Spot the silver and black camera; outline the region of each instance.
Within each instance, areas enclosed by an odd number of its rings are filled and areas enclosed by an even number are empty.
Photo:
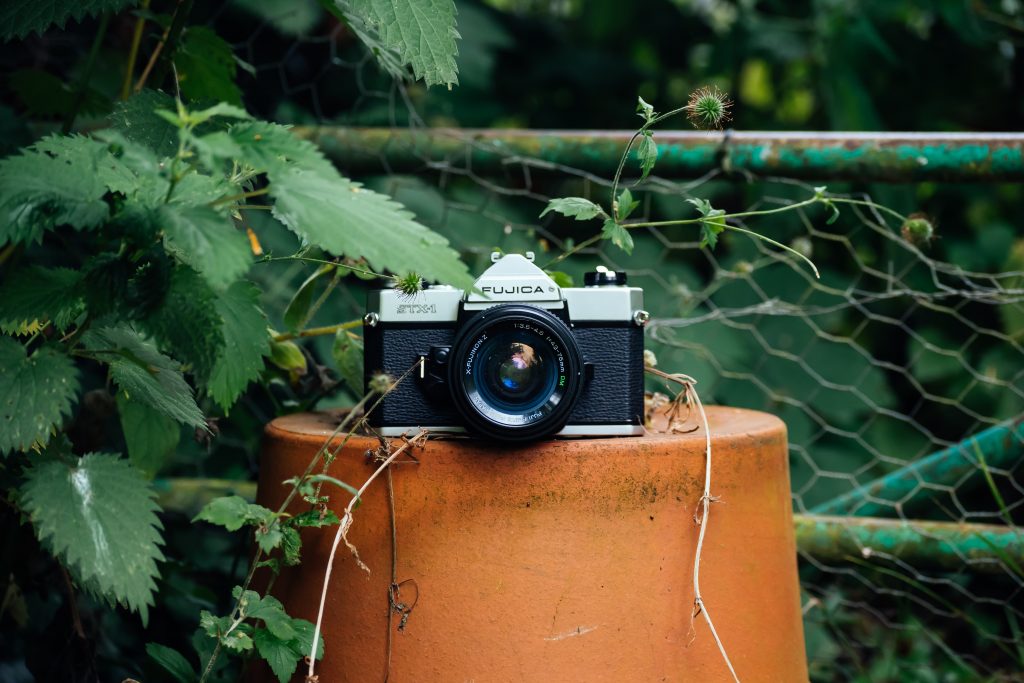
[[[533,262],[533,254],[492,254],[492,264],[467,293],[447,286],[432,286],[410,297],[395,289],[371,291],[364,323],[366,377],[381,371],[397,377],[414,367],[410,376],[393,389],[372,414],[369,422],[384,436],[395,436],[420,427],[442,432],[468,432],[502,441],[522,441],[552,436],[596,436],[635,435],[643,433],[644,370],[643,365],[643,327],[647,320],[640,288],[626,286],[626,275],[601,268],[585,275],[585,287],[561,288]]]

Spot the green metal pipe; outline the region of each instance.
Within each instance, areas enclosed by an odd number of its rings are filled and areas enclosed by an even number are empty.
[[[967,559],[972,570],[983,572],[999,571],[999,561],[1011,566],[1024,567],[1024,534],[1004,526],[911,520],[907,521],[871,518],[804,515],[794,515],[798,551],[825,561],[844,561],[850,557],[865,559],[877,554],[899,558],[918,567],[935,567],[956,570],[963,568]],[[219,496],[238,495],[250,501],[255,499],[256,483],[229,480],[177,478],[157,481],[158,501],[164,510],[182,513],[192,517],[210,501]]]
[[[861,560],[882,557],[898,559],[916,568],[939,568],[958,570],[968,567],[974,572],[995,573],[1004,571],[1019,572],[1024,565],[1024,532],[1006,526],[978,524],[833,516],[795,515],[796,540],[799,551],[819,560],[842,562],[852,557]]]
[[[981,471],[976,453],[981,452],[989,468],[1006,468],[1024,453],[1024,416],[1011,423],[994,426],[950,447],[927,456],[813,508],[812,513],[822,515],[893,516],[897,503],[904,514],[936,493],[935,488],[925,488],[923,484],[952,486],[968,474]]]
[[[946,181],[1024,181],[1024,133],[924,133],[656,131],[655,136],[660,151],[655,172],[664,177],[697,177],[715,169],[815,180],[858,180],[893,182]],[[378,172],[407,173],[446,167],[465,168],[484,175],[499,173],[526,162],[533,169],[572,168],[611,178],[632,131],[555,131],[496,129],[415,129],[320,127],[299,126],[295,130],[302,136],[317,142],[334,161],[350,172]],[[634,154],[630,169],[638,169]]]

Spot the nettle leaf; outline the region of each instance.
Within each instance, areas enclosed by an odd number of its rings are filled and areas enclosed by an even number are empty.
[[[193,206],[165,205],[161,210],[160,221],[164,231],[166,244],[170,250],[201,273],[214,288],[222,288],[241,277],[251,265],[252,255],[248,241],[243,233],[237,229],[227,215],[207,205]],[[220,194],[219,188],[215,193]]]
[[[175,451],[180,439],[181,430],[179,424],[173,419],[158,412],[146,404],[126,398],[123,392],[119,392],[116,398],[120,420],[125,439],[128,456],[131,463],[148,478],[152,479]]]
[[[251,625],[244,623],[235,625],[231,617],[214,617],[208,610],[201,610],[200,615],[200,628],[209,636],[217,640],[229,650],[239,654],[253,649],[252,633],[253,629]]]
[[[29,356],[18,341],[9,337],[0,337],[0,453],[16,450],[26,450],[36,444],[44,446],[64,416],[70,415],[79,390],[78,372],[71,358],[56,347],[42,346]]]
[[[332,354],[340,375],[352,392],[361,397],[365,390],[364,369],[364,347],[362,338],[345,330],[338,330],[332,349]]]
[[[589,220],[603,214],[602,208],[597,204],[584,198],[578,197],[565,197],[550,200],[547,206],[540,215],[540,218],[553,211],[559,214],[579,220]]]
[[[280,683],[285,683],[291,679],[299,662],[309,655],[312,648],[313,633],[315,628],[314,624],[302,619],[290,619],[290,626],[294,635],[287,639],[279,637],[270,628],[256,628],[254,639],[257,652],[268,664]],[[320,660],[323,656],[323,635],[318,640],[316,658]]]
[[[205,521],[216,525],[225,527],[228,531],[236,531],[247,525],[267,525],[274,519],[275,515],[272,511],[260,505],[250,503],[240,496],[234,495],[214,499],[203,508],[192,521]]]
[[[236,105],[241,105],[241,93],[235,82],[237,65],[231,46],[216,34],[211,28],[204,26],[190,26],[185,31],[180,45],[173,58],[181,91],[190,101],[221,101]]]
[[[160,413],[190,426],[205,428],[206,422],[198,406],[177,362],[161,354],[129,327],[108,327],[90,330],[82,336],[83,344],[99,358],[109,363],[111,376],[129,400],[135,400],[147,405]]]
[[[637,154],[641,167],[642,174],[640,180],[645,180],[655,165],[658,157],[658,149],[656,144],[650,131],[645,131],[638,142],[637,149]]]
[[[117,103],[109,119],[114,129],[122,134],[127,140],[145,146],[161,157],[169,157],[176,154],[179,140],[178,129],[156,114],[157,110],[174,110],[176,101],[167,94],[152,89],[144,89],[127,100]]]
[[[177,651],[169,647],[155,643],[146,643],[146,649],[147,655],[178,683],[194,683],[199,679],[196,671],[186,658]]]
[[[455,58],[458,53],[456,41],[460,37],[456,29],[456,8],[453,0],[406,0],[400,3],[390,0],[333,0],[334,8],[376,55],[386,69],[394,76],[401,76],[401,71],[395,73],[395,62],[411,66],[415,78],[424,80],[427,86],[441,84],[451,86],[458,83],[458,70]]]
[[[84,310],[84,303],[78,288],[80,277],[79,271],[63,268],[48,268],[37,266],[28,266],[6,275],[0,289],[0,331],[15,334],[24,334],[46,321],[51,321],[58,331],[65,331]]]
[[[197,272],[186,266],[177,266],[171,272],[167,290],[160,305],[140,322],[140,326],[157,340],[161,347],[188,365],[199,382],[206,382],[211,375],[218,358],[223,355],[224,339],[221,329],[222,321],[215,307],[216,294]]]
[[[103,222],[109,215],[109,208],[103,197],[107,190],[99,175],[95,164],[77,155],[70,157],[58,157],[34,148],[28,148],[18,155],[0,160],[0,232],[0,247],[12,241],[16,244],[40,240],[43,231],[62,225],[69,225],[77,229],[91,228]],[[68,138],[55,138],[62,143],[53,142],[51,146],[75,144]]]
[[[40,540],[58,556],[84,588],[112,602],[118,603],[140,613],[145,624],[159,574],[156,563],[164,559],[159,547],[163,543],[154,492],[140,473],[126,461],[113,454],[89,453],[73,464],[58,460],[34,460],[26,472],[26,480],[21,489],[22,507],[29,516]]]
[[[631,254],[634,244],[633,239],[626,228],[611,219],[605,221],[602,230],[602,238],[609,240],[628,254]]]
[[[701,247],[705,246],[714,249],[718,241],[718,235],[726,229],[726,224],[725,219],[721,217],[725,214],[724,210],[713,208],[708,200],[696,198],[686,200],[695,206],[699,212],[705,219],[700,222],[701,228]]]
[[[647,123],[651,123],[657,115],[652,105],[646,102],[642,97],[638,96],[638,101],[636,111],[639,116],[644,119],[645,124]]]
[[[105,12],[116,13],[127,7],[134,6],[138,0],[5,0],[0,9],[0,36],[4,40],[15,38],[23,38],[34,32],[41,34],[53,24],[62,29],[68,20],[79,21],[86,16],[95,16]]]
[[[216,361],[207,388],[209,394],[226,413],[252,380],[258,378],[264,367],[264,357],[270,355],[271,349],[266,317],[259,304],[259,290],[251,282],[239,281],[217,296],[214,307],[222,320],[223,349]]]

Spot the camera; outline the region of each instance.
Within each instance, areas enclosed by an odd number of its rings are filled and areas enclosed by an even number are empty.
[[[396,436],[421,427],[436,432],[466,432],[500,441],[524,441],[552,436],[621,436],[643,434],[644,370],[643,366],[644,326],[649,316],[643,309],[643,289],[626,286],[626,274],[601,267],[585,275],[585,287],[559,287],[549,275],[533,263],[534,253],[491,255],[492,264],[467,292],[448,286],[429,286],[411,297],[393,288],[370,291],[364,323],[366,377],[382,371],[394,377],[408,375],[389,392],[369,417],[369,424],[384,436]]]

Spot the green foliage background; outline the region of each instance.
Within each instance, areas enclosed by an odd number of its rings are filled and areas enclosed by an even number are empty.
[[[288,260],[254,264],[244,232],[227,232],[228,210],[209,201],[257,186],[236,177],[238,159],[259,171],[275,203],[275,213],[254,211],[248,221],[267,254],[346,255],[358,266],[401,273],[416,254],[393,252],[369,237],[384,213],[397,234],[423,236],[410,214],[382,196],[352,207],[354,181],[275,125],[226,115],[193,125],[152,116],[154,108],[176,113],[172,98],[151,93],[116,104],[135,17],[128,11],[114,14],[85,91],[78,91],[101,10],[121,11],[131,2],[82,2],[65,28],[36,34],[20,20],[28,3],[10,2],[0,14],[7,41],[0,46],[3,69],[0,145],[6,155],[35,142],[37,150],[0,170],[0,196],[11,202],[36,197],[32,220],[6,222],[0,231],[33,257],[0,262],[0,331],[33,334],[32,321],[44,315],[59,335],[28,351],[9,337],[0,338],[3,386],[53,388],[60,400],[39,405],[40,420],[0,432],[0,451],[50,442],[45,452],[4,459],[0,479],[36,529],[5,508],[0,583],[5,593],[0,668],[12,680],[190,680],[216,639],[192,636],[198,626],[215,636],[239,601],[268,616],[235,633],[227,649],[259,650],[277,671],[290,672],[309,634],[267,598],[231,593],[244,575],[252,535],[228,533],[245,525],[259,531],[270,517],[237,501],[202,516],[225,531],[176,513],[154,514],[145,478],[186,477],[253,478],[261,425],[279,413],[354,402],[350,378],[359,343],[343,330],[339,338],[272,344],[266,329],[290,331],[358,319],[367,282],[332,266]],[[829,130],[1016,130],[1024,115],[1024,75],[1019,50],[1024,18],[1006,2],[839,2],[498,0],[457,3],[458,58],[451,63],[450,17],[439,15],[435,54],[405,55],[384,1],[338,2],[348,26],[310,0],[283,14],[274,1],[240,0],[195,5],[173,61],[152,84],[174,93],[174,71],[191,115],[221,100],[279,124],[437,125],[596,129],[633,127],[636,95],[664,110],[681,105],[696,87],[712,82],[733,95],[736,129]],[[921,620],[940,640],[969,639],[967,661],[910,631],[889,631],[856,606],[873,592],[839,582],[822,596],[824,620],[808,622],[808,648],[815,679],[959,681],[1012,672],[1024,663],[970,629],[928,624],[926,612],[892,615],[903,625]],[[1017,185],[830,185],[830,191],[861,190],[904,214],[922,210],[939,217],[940,236],[928,255],[977,271],[1024,270],[1024,249],[1017,221],[1024,202]],[[440,192],[434,178],[380,176],[359,178],[366,188],[394,195],[425,225],[439,230],[476,274],[492,248],[544,251],[543,234],[504,226],[539,224],[537,200],[494,196],[471,178],[451,178]],[[877,407],[911,411],[916,395],[848,348],[821,344],[796,320],[766,320],[758,330],[770,347],[803,354],[808,364],[839,385],[859,385],[864,392],[822,391],[816,405],[832,426],[855,431]],[[823,440],[805,413],[720,373],[712,358],[658,346],[661,367],[705,378],[713,400],[782,414],[797,448],[813,448],[815,464],[830,471],[881,473],[890,467],[844,440]],[[104,511],[113,519],[136,516],[122,539],[147,538],[163,527],[163,543],[137,560],[139,582],[118,587],[116,571],[99,572],[54,520],[85,513],[73,494],[42,483],[95,479],[124,507]],[[615,263],[641,272],[652,261],[671,273],[674,292],[641,275],[655,316],[699,315],[686,296],[710,277],[711,265],[695,251],[663,259],[660,245],[637,235],[631,256],[614,252]],[[173,210],[148,204],[155,188],[138,185],[160,157],[176,155],[183,129],[208,181],[182,189],[196,200]],[[133,240],[159,212],[167,244],[136,254],[116,300],[97,296],[120,271],[118,250],[87,238],[106,213],[126,217],[118,227]],[[884,242],[862,231],[855,261],[841,248],[814,253],[827,281],[846,282],[862,267],[901,258]],[[116,358],[72,364],[53,347],[85,310],[102,313],[126,301],[131,308],[114,316],[138,327],[98,326],[80,336],[84,353],[119,352]],[[697,327],[684,332],[736,367],[754,367],[760,350],[734,329]],[[930,440],[894,421],[879,420],[863,436],[876,449],[910,457],[931,451]],[[805,461],[793,460],[797,505],[808,507],[849,489],[848,481],[818,481]],[[963,366],[927,352],[914,375],[940,395],[957,394]],[[970,364],[1019,382],[1020,360],[995,343],[974,343],[965,353]],[[744,209],[765,193],[764,185],[714,181],[700,190],[717,208]],[[924,410],[913,417],[943,440],[958,441],[976,426],[965,412]],[[816,379],[781,362],[757,366],[767,382],[792,398],[818,389]],[[1022,414],[1019,396],[978,391],[962,398],[969,410],[999,419]],[[922,352],[909,341],[867,331],[862,340],[876,358],[904,365]],[[45,138],[76,108],[80,130],[113,123],[114,134],[101,143]],[[55,554],[85,593],[79,599],[89,638],[69,639],[70,610]],[[806,284],[796,272],[774,270],[756,280],[767,297],[794,298]],[[465,276],[434,235],[427,238],[440,252],[422,276],[452,281]],[[140,61],[149,57],[175,3],[154,2]],[[1015,635],[1000,610],[969,607],[969,618],[1012,641]],[[946,348],[960,348],[938,318],[919,313],[909,321]],[[579,181],[555,176],[537,179],[531,190],[546,196],[578,195]],[[757,256],[752,246],[731,240],[717,253],[726,270]],[[693,213],[683,201],[657,196],[644,210],[659,217]],[[721,308],[757,304],[741,287],[724,287],[713,300]],[[544,228],[580,240],[597,228],[546,219]],[[981,322],[1019,340],[1024,328],[1012,314]],[[804,234],[796,216],[773,225],[779,240]],[[95,174],[63,174],[59,164],[79,163],[88,154]],[[562,265],[577,278],[597,260],[584,255]],[[176,337],[186,323],[209,338],[203,346]],[[37,244],[41,225],[79,227]],[[804,198],[804,188],[771,187],[778,198]],[[415,78],[397,94],[391,80],[408,69]],[[342,213],[353,221],[350,233],[331,230]],[[853,323],[838,314],[832,326],[849,334]],[[65,434],[49,437],[48,425],[64,420]],[[239,661],[231,659],[219,676],[234,677]],[[121,193],[127,205],[109,206],[109,192]],[[0,396],[30,409],[30,397]],[[154,285],[168,304],[152,307]],[[971,576],[957,576],[966,588],[979,590]]]

